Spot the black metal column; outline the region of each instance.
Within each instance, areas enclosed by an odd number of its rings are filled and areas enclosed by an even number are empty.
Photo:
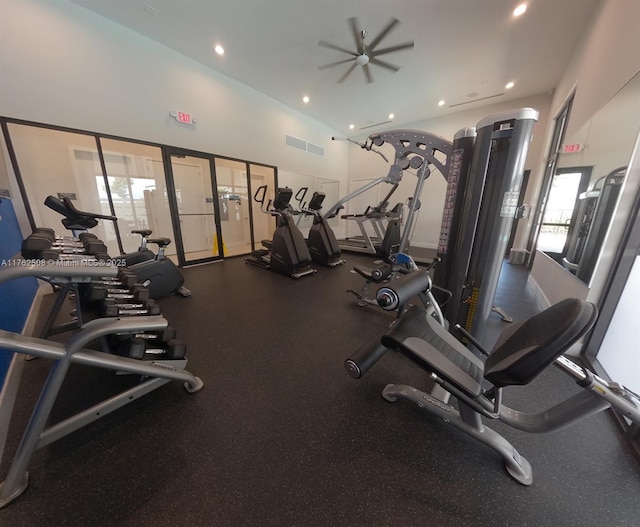
[[[459,323],[480,340],[492,307],[501,267],[517,205],[526,157],[533,127],[539,113],[533,109],[526,108],[493,115],[480,121],[477,126],[477,136],[458,230],[460,234],[450,268],[451,300],[447,306],[446,317],[452,324]]]

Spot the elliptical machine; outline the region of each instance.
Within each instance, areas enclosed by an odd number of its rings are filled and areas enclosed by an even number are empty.
[[[274,200],[267,203],[266,208],[264,204],[266,197],[267,185],[261,185],[254,194],[254,201],[259,202],[262,211],[277,218],[277,225],[271,240],[264,240],[260,243],[266,248],[253,251],[249,257],[245,258],[245,262],[266,269],[297,279],[303,276],[314,274],[318,271],[310,266],[312,260],[303,235],[297,227],[290,211],[290,202],[292,195],[292,191],[289,187],[278,188]]]
[[[309,231],[307,241],[307,245],[313,262],[326,267],[333,268],[347,262],[341,258],[341,250],[335,237],[334,233],[327,220],[321,214],[321,209],[326,195],[322,192],[315,191],[308,205],[302,207],[301,212],[305,214],[313,216],[313,224]]]

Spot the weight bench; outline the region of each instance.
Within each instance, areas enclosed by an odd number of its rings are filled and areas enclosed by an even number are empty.
[[[400,308],[398,317],[387,334],[361,347],[344,365],[353,378],[360,378],[388,349],[396,350],[428,372],[436,384],[434,390],[427,393],[406,385],[386,385],[382,394],[387,401],[408,400],[427,413],[433,414],[497,451],[503,459],[508,472],[519,484],[530,485],[532,481],[531,466],[505,438],[483,424],[482,417],[499,420],[517,429],[533,433],[541,433],[561,429],[581,419],[612,407],[633,421],[640,422],[640,398],[622,386],[600,378],[562,355],[591,328],[598,315],[594,305],[575,298],[568,298],[534,316],[505,330],[491,352],[482,351],[488,355],[483,361],[454,337],[422,306],[410,306],[406,309]],[[511,386],[528,384],[547,367],[554,362],[586,389],[544,411],[536,414],[517,411],[502,404],[502,389]],[[386,295],[394,288],[402,305],[410,298],[431,285],[420,272],[415,272],[380,289]],[[451,395],[457,399],[457,410],[447,402]]]

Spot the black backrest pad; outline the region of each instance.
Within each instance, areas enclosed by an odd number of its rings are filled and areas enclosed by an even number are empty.
[[[49,195],[45,200],[44,204],[51,209],[60,214],[66,217],[74,216],[70,211],[69,211],[65,205],[61,200],[54,196]]]
[[[514,328],[505,330],[500,337],[493,350],[485,362],[485,378],[495,386],[522,385],[529,383],[544,369],[563,353],[591,328],[597,317],[597,310],[594,305],[576,298],[570,298],[561,301],[525,321]]]

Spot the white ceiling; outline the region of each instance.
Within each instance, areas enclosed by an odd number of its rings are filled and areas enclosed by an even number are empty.
[[[521,0],[74,0],[78,4],[152,39],[249,86],[341,132],[355,134],[361,129],[387,120],[389,112],[395,114],[394,124],[409,123],[465,109],[553,91],[599,0],[528,0],[527,12],[516,20],[511,13]],[[387,35],[378,47],[383,48],[414,40],[414,48],[378,57],[401,67],[397,73],[370,64],[374,82],[368,84],[360,65],[342,84],[337,82],[350,65],[344,64],[320,71],[317,67],[350,57],[340,52],[317,45],[321,39],[343,48],[354,49],[355,44],[347,19],[357,17],[361,28],[368,31],[366,42],[371,42],[393,16],[401,22]],[[220,42],[227,52],[222,56],[216,55],[211,48]],[[512,90],[504,90],[508,81],[516,82]],[[310,97],[308,105],[301,102],[304,93]],[[437,107],[441,98],[447,102],[443,107]],[[350,123],[356,126],[352,133],[347,129]]]

